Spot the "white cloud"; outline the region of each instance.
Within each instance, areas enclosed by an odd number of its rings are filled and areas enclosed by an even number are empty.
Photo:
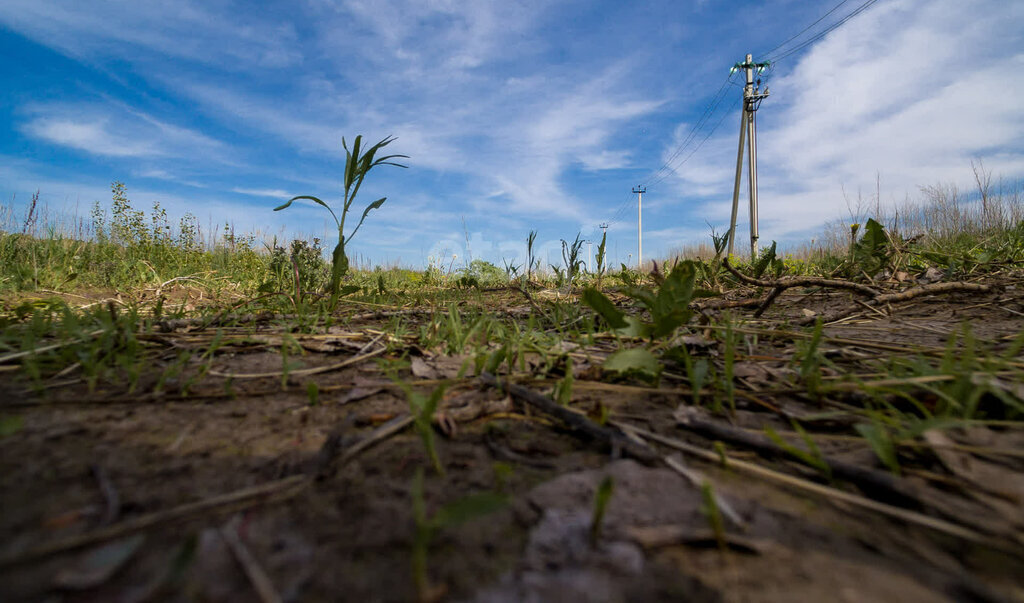
[[[170,57],[226,68],[232,71],[292,67],[302,62],[300,38],[290,23],[264,18],[260,11],[241,11],[229,5],[181,0],[172,4],[137,2],[129,0],[97,0],[85,3],[68,0],[41,2],[33,0],[5,0],[0,6],[0,23],[41,43],[58,49],[72,56],[92,62],[127,57],[135,62],[160,61]]]
[[[296,193],[327,195],[340,192],[341,136],[399,137],[387,151],[410,155],[409,170],[384,169],[370,177],[361,198],[389,197],[388,205],[363,228],[389,245],[463,238],[457,227],[463,214],[492,240],[518,239],[533,226],[559,231],[609,218],[608,211],[625,196],[626,216],[635,215],[635,198],[625,194],[640,173],[668,159],[698,119],[708,57],[734,51],[730,40],[707,40],[713,21],[731,9],[709,5],[701,10],[650,7],[650,14],[668,15],[656,30],[642,28],[642,18],[620,24],[627,40],[615,39],[607,22],[631,13],[610,3],[466,0],[309,0],[303,3],[265,3],[258,12],[231,3],[186,1],[171,5],[110,0],[93,2],[11,0],[0,5],[0,26],[50,46],[88,66],[77,89],[102,88],[109,97],[22,106],[15,113],[19,130],[37,142],[93,154],[99,167],[226,193],[225,212],[249,218],[241,203],[270,207]],[[1024,118],[1014,105],[1021,93],[1024,3],[889,0],[875,5],[810,48],[780,63],[759,117],[762,236],[769,239],[807,231],[846,211],[842,192],[873,191],[879,176],[883,201],[902,199],[923,183],[969,180],[969,159],[980,156],[996,174],[1023,174]],[[705,218],[720,227],[729,215],[739,116],[724,112],[721,129],[673,175],[651,187],[651,246],[676,244],[675,237],[706,237]],[[799,3],[777,2],[750,10],[747,19],[772,12],[781,23],[807,11]],[[295,210],[269,219],[306,225],[330,217],[320,208],[296,204]],[[651,147],[681,121],[661,156]],[[739,88],[729,87],[723,110],[738,100]],[[64,98],[77,98],[68,86]]]
[[[26,133],[53,143],[100,155],[119,156],[149,156],[161,154],[160,150],[151,144],[125,137],[109,131],[108,123],[104,120],[78,121],[68,118],[50,118],[45,117],[33,119],[22,127]]]
[[[272,198],[286,200],[295,196],[281,189],[256,189],[236,188],[231,188],[232,192],[253,196],[267,197]]]
[[[28,135],[51,143],[102,156],[121,157],[154,157],[201,158],[221,162],[228,162],[223,143],[199,132],[170,124],[117,102],[85,102],[73,103],[35,104],[23,109],[34,116],[21,125],[21,130]]]
[[[776,68],[781,74],[767,83],[773,92],[758,111],[758,145],[761,235],[766,240],[804,233],[846,213],[846,198],[860,193],[875,198],[877,184],[883,206],[915,195],[920,185],[938,182],[970,183],[970,160],[984,157],[986,168],[1011,177],[1024,173],[1024,157],[1017,143],[1024,138],[1024,117],[1018,108],[1024,85],[1014,74],[1024,67],[1021,27],[1023,11],[1000,2],[963,3],[952,0],[900,0],[877,5],[830,34],[797,61],[790,57]],[[705,198],[703,209],[718,224],[728,220],[735,164],[738,119],[729,115],[715,137],[669,181],[681,193]],[[741,221],[746,217],[746,184],[741,192]]]

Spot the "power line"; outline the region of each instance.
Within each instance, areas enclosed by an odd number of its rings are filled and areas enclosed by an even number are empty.
[[[671,168],[660,178],[650,183],[648,186],[654,186],[670,176],[676,174],[678,169],[688,161],[707,141],[721,125],[730,112],[725,112],[711,130],[705,136],[690,153],[683,158],[678,164]],[[741,99],[738,99],[730,105],[730,109],[734,109],[739,104]]]
[[[713,96],[711,101],[686,137],[669,157],[665,161],[661,167],[649,177],[657,179],[662,172],[670,168],[671,162],[682,153],[685,148],[696,136],[699,131],[703,127],[720,104],[724,100],[725,94],[734,74],[730,73],[718,90]]]
[[[649,173],[649,181],[645,183],[647,187],[653,187],[676,173],[693,155],[697,153],[717,130],[731,111],[723,114],[707,134],[677,163],[673,163],[697,137],[714,115],[724,100],[730,84],[735,85],[730,74],[719,88],[687,136],[676,148],[657,170]],[[846,4],[850,0],[842,0],[802,30],[763,54],[772,65],[800,51],[821,39],[873,5],[878,0],[867,0],[842,18],[799,44],[774,56],[770,55],[802,36]],[[609,223],[618,223],[631,206],[631,200],[628,195],[618,207]],[[766,85],[772,74],[768,73],[763,79]],[[730,104],[730,109],[735,108],[738,102]]]
[[[714,103],[707,108],[690,135],[676,150],[659,170],[655,174],[654,179],[649,182],[647,186],[652,187],[663,181],[670,176],[676,174],[678,169],[692,157],[714,133],[725,119],[724,114],[715,125],[690,153],[685,156],[683,160],[673,166],[670,162],[680,155],[683,149],[693,138],[706,121],[717,108],[724,97],[722,91],[731,83],[731,74],[716,93]],[[874,4],[878,0],[867,0],[840,20],[803,42],[777,56],[772,62],[776,62],[789,56],[808,46],[842,25]],[[848,0],[843,0],[808,26],[764,54],[769,54],[791,42],[808,31],[844,5]],[[764,78],[765,85],[770,78],[770,74]]]
[[[804,42],[793,48],[777,56],[768,58],[772,63],[776,63],[801,50],[819,40],[829,33],[833,31],[874,4],[878,0],[868,0],[853,11],[838,21]]]
[[[812,23],[796,34],[769,50],[758,54],[758,56],[766,56],[773,52],[774,52],[805,33],[849,1],[850,0],[843,0]]]

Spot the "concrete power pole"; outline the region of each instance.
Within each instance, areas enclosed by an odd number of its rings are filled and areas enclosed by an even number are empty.
[[[755,87],[754,71],[760,74],[769,66],[769,62],[753,63],[751,54],[747,54],[744,62],[735,64],[730,72],[743,70],[746,77],[737,160],[729,235],[728,252],[731,256],[733,252],[738,206],[739,191],[743,165],[743,157],[745,142],[748,146],[748,170],[751,260],[756,259],[759,239],[758,225],[757,174],[756,141],[756,112],[764,98],[769,96],[768,88],[761,92],[759,78]]]
[[[634,194],[638,194],[638,262],[637,266],[639,271],[642,271],[642,194],[646,192],[646,188],[643,186],[633,187],[632,191]]]

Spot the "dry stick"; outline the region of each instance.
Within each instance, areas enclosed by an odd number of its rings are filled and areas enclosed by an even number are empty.
[[[990,292],[993,288],[989,285],[961,282],[946,282],[922,285],[899,292],[878,295],[866,302],[872,306],[905,301],[927,295],[960,292]],[[856,308],[851,309],[847,308],[822,317],[823,321],[827,323],[844,318],[855,312]],[[810,317],[796,321],[796,324],[810,324],[819,317]]]
[[[988,292],[992,290],[992,286],[983,284],[962,282],[943,282],[923,285],[898,292],[878,295],[872,302],[878,304],[905,301],[924,295],[943,293],[968,291],[981,292]]]
[[[773,280],[766,280],[756,279],[743,274],[729,264],[728,259],[723,259],[723,266],[731,273],[744,283],[763,287],[788,289],[794,287],[815,286],[850,290],[872,298],[876,297],[881,294],[876,290],[870,287],[849,281],[816,277],[789,277]]]
[[[337,370],[379,355],[385,352],[386,348],[382,347],[374,351],[352,357],[338,363],[326,366],[288,371],[288,376],[305,376]],[[276,377],[284,375],[285,371],[278,371],[263,373],[225,373],[211,370],[207,374],[213,376],[237,379],[248,379],[272,377]]]
[[[25,357],[50,351],[66,346],[83,342],[95,337],[103,333],[105,329],[99,329],[89,333],[84,337],[23,351],[10,353],[0,357],[0,364]]]
[[[334,460],[343,444],[343,432],[351,421],[344,421],[332,431],[320,449],[312,464],[310,474],[317,479],[322,479],[328,476],[333,468],[339,465],[343,465],[365,450],[377,443],[403,430],[412,424],[414,420],[411,415],[406,414],[397,416],[383,424],[366,437],[345,448],[338,460]]]
[[[747,462],[729,457],[725,457],[729,467],[753,475],[881,513],[885,515],[969,541],[1014,554],[1020,554],[1017,549],[995,541],[976,532],[946,521],[927,516],[920,513],[872,500],[867,498],[769,469]],[[713,463],[720,463],[722,458],[719,454],[612,419],[610,423],[626,431],[631,431],[644,437]]]
[[[276,591],[272,583],[255,558],[239,537],[237,533],[237,527],[239,523],[239,515],[235,517],[219,530],[222,537],[228,545],[240,565],[252,584],[260,599],[264,603],[282,603],[283,600]]]
[[[826,464],[834,477],[848,481],[869,492],[883,495],[887,497],[919,508],[923,507],[919,494],[907,483],[889,474],[823,456],[819,459]],[[774,457],[795,458],[767,437],[696,417],[686,417],[677,423],[710,438],[734,443],[753,450],[765,456]]]
[[[661,460],[659,456],[649,448],[635,442],[616,430],[601,426],[582,415],[559,405],[545,396],[524,387],[507,381],[503,384],[493,375],[485,371],[478,377],[483,383],[496,387],[503,387],[509,394],[549,415],[553,416],[572,428],[611,445],[614,450],[621,450],[647,465],[655,464]]]
[[[163,511],[156,512],[83,534],[36,546],[21,552],[0,556],[0,568],[18,565],[37,560],[55,554],[70,551],[131,534],[165,523],[186,519],[204,512],[222,508],[243,509],[268,500],[283,500],[294,496],[308,484],[308,479],[300,474],[279,480],[182,505]]]
[[[67,552],[132,534],[161,524],[183,520],[211,510],[241,510],[263,502],[282,501],[293,497],[311,483],[310,476],[300,474],[252,487],[243,489],[142,516],[87,533],[36,546],[25,551],[0,556],[0,568],[21,565],[56,554]],[[412,417],[398,417],[375,430],[371,435],[347,449],[338,463],[346,463],[369,447],[408,426],[412,421]]]
[[[409,309],[382,310],[353,315],[347,318],[350,320],[361,320],[379,318],[386,318],[395,316],[414,315],[427,315],[432,313],[430,310],[418,308],[413,308]]]
[[[220,314],[205,318],[177,319],[171,319],[157,322],[155,326],[163,333],[172,332],[180,328],[196,327],[203,329],[212,326],[222,325],[226,323],[244,324],[258,322],[268,322],[276,318],[283,319],[293,318],[296,316],[270,313],[259,313],[257,314]]]
[[[696,311],[751,307],[755,307],[762,303],[762,300],[756,299],[730,300],[722,299],[713,299],[713,300],[693,302],[689,306]]]
[[[781,293],[786,289],[783,287],[775,287],[764,299],[760,301],[756,309],[753,314],[753,317],[757,318],[761,316]]]
[[[667,457],[661,457],[638,436],[625,430],[619,431],[600,426],[583,415],[559,405],[545,396],[519,385],[506,382],[504,387],[511,395],[537,408],[548,415],[552,415],[571,427],[610,444],[615,449],[623,450],[631,456],[647,465],[663,463],[681,475],[697,488],[707,478],[687,468],[677,461]],[[724,499],[718,498],[717,503],[721,511],[737,525],[744,525],[743,520]],[[488,385],[499,386],[499,380],[493,375],[484,371],[480,376],[480,380]]]
[[[882,318],[888,318],[889,315],[861,300],[854,300],[857,304],[874,313],[878,315]]]

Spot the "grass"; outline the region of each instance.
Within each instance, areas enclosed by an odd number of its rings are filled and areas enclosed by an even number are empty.
[[[524,238],[530,252],[526,266],[498,267],[478,259],[459,271],[436,263],[421,271],[398,268],[351,269],[339,277],[316,240],[260,242],[226,228],[213,239],[203,238],[193,217],[172,228],[158,206],[148,215],[132,207],[123,184],[113,183],[111,214],[97,207],[91,222],[69,230],[45,224],[34,205],[18,229],[9,208],[0,238],[0,368],[15,367],[40,405],[67,382],[101,398],[189,398],[240,395],[231,377],[204,388],[219,357],[255,342],[254,316],[272,315],[267,330],[281,336],[272,345],[281,360],[273,388],[300,391],[309,407],[329,404],[329,387],[296,373],[311,337],[363,329],[384,351],[383,369],[404,389],[433,479],[448,479],[433,429],[445,396],[482,370],[526,383],[572,409],[586,403],[588,387],[596,384],[615,392],[641,392],[646,399],[693,406],[722,419],[768,410],[763,432],[787,454],[785,459],[814,468],[819,479],[831,479],[822,444],[837,436],[855,439],[895,476],[926,469],[931,461],[921,454],[924,433],[997,421],[1020,427],[1024,411],[1024,335],[987,339],[966,323],[942,332],[943,345],[892,342],[893,337],[842,337],[843,324],[796,326],[793,317],[758,319],[743,311],[702,305],[763,295],[724,269],[724,237],[713,232],[711,246],[656,264],[650,273],[605,270],[602,240],[596,275],[581,269],[579,237],[563,244],[564,264],[554,275],[539,271],[532,253],[535,231]],[[898,288],[933,269],[948,281],[966,279],[1018,280],[1024,263],[1024,222],[1019,195],[993,192],[980,175],[978,199],[964,200],[954,188],[926,189],[932,204],[902,208],[899,214],[862,217],[815,249],[788,256],[771,244],[755,262],[733,261],[738,270],[765,279],[809,275]],[[503,500],[489,494],[448,505],[429,516],[421,467],[411,487],[415,526],[413,574],[421,596],[428,592],[427,557],[433,536],[444,528],[498,508]],[[408,375],[414,355],[426,362],[449,355],[461,362],[458,374],[419,382]],[[725,530],[709,484],[703,509],[721,547]],[[592,536],[596,542],[612,485],[609,481],[595,496]],[[828,289],[811,285],[797,290],[789,308],[829,298]],[[183,345],[165,343],[184,334],[166,325],[190,320],[201,326]],[[619,411],[612,398],[587,409],[604,421]],[[18,416],[0,416],[0,438],[21,429]],[[756,383],[754,365],[765,367],[767,383]],[[886,313],[876,307],[861,323]]]

